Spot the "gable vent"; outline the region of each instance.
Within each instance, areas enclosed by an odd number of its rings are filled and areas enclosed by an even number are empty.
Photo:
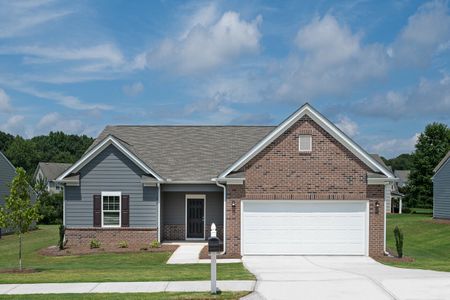
[[[299,135],[299,152],[311,152],[312,150],[312,136],[310,135]]]

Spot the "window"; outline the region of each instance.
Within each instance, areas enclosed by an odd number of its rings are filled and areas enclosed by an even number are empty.
[[[302,152],[311,152],[312,150],[312,136],[310,135],[299,135],[299,151]]]
[[[121,192],[102,192],[102,227],[120,227],[121,221]]]

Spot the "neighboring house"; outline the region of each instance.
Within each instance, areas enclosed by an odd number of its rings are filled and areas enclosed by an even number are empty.
[[[441,219],[450,219],[450,150],[445,157],[439,163],[434,170],[433,183],[433,217]]]
[[[42,180],[46,182],[47,186],[47,191],[51,193],[58,193],[62,192],[63,185],[55,181],[57,177],[69,168],[73,164],[65,163],[41,162],[39,162],[34,174],[33,179],[35,181]]]
[[[0,150],[0,206],[4,206],[6,199],[10,192],[10,185],[12,181],[16,175],[16,169],[3,153]],[[36,195],[33,190],[30,195],[33,202],[36,198]],[[1,232],[3,234],[8,233],[11,231],[2,227]],[[30,185],[30,191],[32,189]]]
[[[358,255],[382,256],[385,249],[385,194],[390,193],[389,184],[396,180],[394,175],[312,107],[306,104],[277,126],[107,126],[81,158],[57,179],[64,184],[64,221],[68,245],[79,244],[87,246],[93,237],[104,243],[117,244],[124,239],[129,243],[148,243],[153,240],[203,240],[208,239],[211,222],[216,224],[227,255],[283,254]]]

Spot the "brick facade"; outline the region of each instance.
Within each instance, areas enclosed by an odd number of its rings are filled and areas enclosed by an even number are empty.
[[[372,170],[315,122],[306,115],[291,127],[246,164],[240,171],[245,172],[245,185],[229,185],[227,191],[227,255],[240,255],[240,236],[241,200],[370,200],[369,256],[383,256],[384,230],[384,185],[367,185],[367,173]],[[298,148],[298,137],[302,134],[312,135],[312,151],[308,153],[299,153]],[[379,213],[375,214],[375,204],[378,200],[379,206]],[[236,204],[234,208],[231,204],[234,200]]]
[[[148,246],[153,240],[157,240],[157,229],[135,228],[66,228],[65,235],[68,247],[75,246],[89,247],[92,240],[96,239],[100,241],[102,245],[117,246],[120,242],[125,241],[130,245],[144,246]]]

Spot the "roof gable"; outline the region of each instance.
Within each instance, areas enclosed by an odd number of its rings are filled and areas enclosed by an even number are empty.
[[[395,178],[391,172],[372,157],[364,150],[340,130],[332,123],[307,103],[290,116],[246,153],[219,175],[219,178],[224,178],[229,174],[238,170],[269,145],[304,116],[307,115],[333,137],[357,157],[375,172],[381,172],[389,179],[393,179]]]
[[[435,168],[433,171],[434,171],[435,175],[433,177],[439,172],[442,168],[450,159],[450,150],[445,156],[439,163]]]
[[[163,178],[159,175],[142,161],[134,152],[130,147],[127,147],[116,138],[111,135],[109,135],[93,147],[91,147],[85,155],[56,179],[58,181],[62,181],[66,177],[71,174],[77,172],[95,157],[110,145],[114,146],[126,156],[140,168],[149,174],[153,176],[159,181],[163,181]]]

